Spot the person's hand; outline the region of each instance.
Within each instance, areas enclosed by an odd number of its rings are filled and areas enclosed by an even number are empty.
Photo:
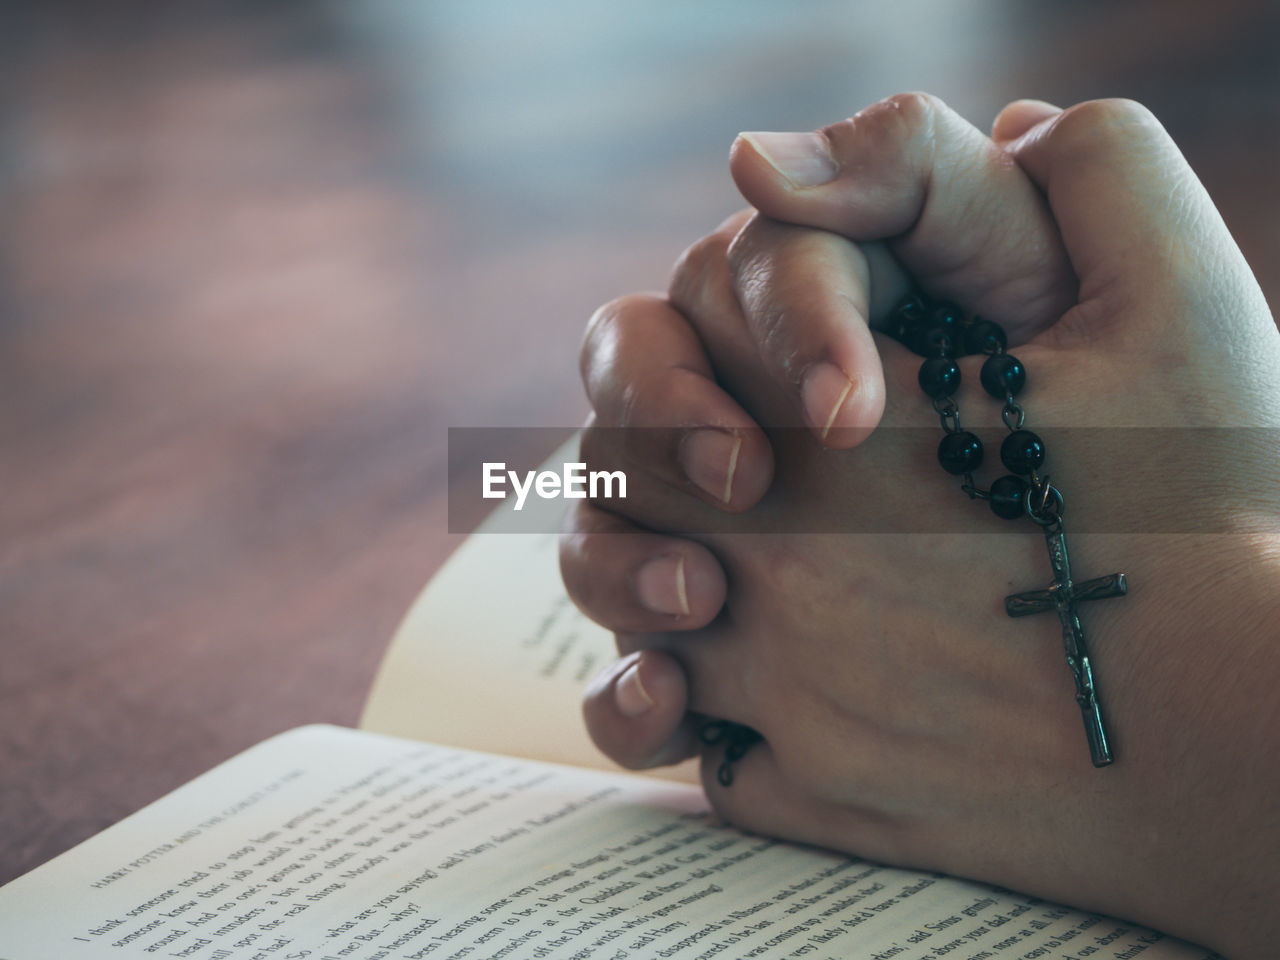
[[[1071,537],[1077,568],[1089,575],[1125,570],[1134,596],[1086,613],[1104,701],[1119,743],[1120,763],[1101,773],[1090,768],[1054,621],[1007,621],[1000,606],[1004,593],[1048,582],[1039,536],[806,536],[777,530],[864,529],[870,509],[883,529],[918,529],[971,507],[933,461],[932,448],[880,430],[852,454],[832,454],[807,437],[777,433],[775,487],[734,529],[775,531],[769,538],[710,535],[700,543],[660,536],[601,538],[598,509],[584,510],[565,550],[566,581],[588,612],[624,631],[649,631],[710,621],[727,582],[725,610],[710,627],[687,635],[630,638],[647,652],[605,678],[587,701],[594,736],[620,760],[646,763],[642,745],[678,754],[690,741],[669,740],[686,709],[745,723],[766,737],[738,766],[731,790],[706,782],[716,809],[745,827],[895,862],[942,869],[1133,917],[1243,953],[1261,943],[1259,921],[1229,927],[1247,913],[1243,891],[1265,889],[1278,842],[1267,809],[1275,773],[1250,759],[1274,744],[1277,658],[1264,630],[1277,577],[1272,540],[1263,536]],[[1208,199],[1158,125],[1133,104],[1086,104],[1065,113],[1017,104],[995,124],[1014,174],[1047,195],[1053,220],[1035,189],[983,193],[991,170],[930,209],[971,209],[1035,228],[1008,251],[1009,273],[977,249],[961,259],[985,283],[965,291],[961,263],[927,279],[911,241],[858,229],[860,173],[869,169],[874,198],[890,207],[895,185],[877,182],[868,149],[845,155],[841,146],[932,127],[932,162],[964,163],[938,150],[938,105],[912,97],[860,116],[828,137],[840,175],[821,202],[772,173],[750,143],[737,147],[734,172],[749,201],[770,214],[827,227],[859,240],[883,239],[924,288],[1005,323],[1033,380],[1023,397],[1030,425],[1275,425],[1280,419],[1273,383],[1280,350],[1264,301]],[[804,406],[803,378],[777,374],[769,331],[808,325],[822,356],[823,328],[785,298],[800,290],[820,305],[834,283],[777,251],[839,248],[835,237],[757,223],[725,250],[725,237],[698,246],[678,270],[671,301],[625,302],[595,328],[687,319],[698,337],[693,354],[764,426],[793,425]],[[1217,529],[1240,530],[1276,506],[1240,463],[1209,463],[1198,448],[1136,459],[1105,436],[1069,434],[1050,444],[1050,466],[1074,516],[1096,516],[1118,501],[1146,528],[1160,530],[1169,507],[1202,510]],[[618,618],[608,604],[634,594],[636,562],[654,545],[677,560],[671,574],[714,583],[708,601],[651,620]],[[624,520],[658,531],[714,528],[711,509],[641,476]],[[936,420],[913,383],[919,360],[883,340],[878,346],[888,386],[887,425],[935,425]],[[967,385],[959,400],[966,423],[993,422],[996,406],[974,386],[976,367],[964,363]],[[844,246],[854,279],[838,296],[867,316],[866,271],[854,246]],[[1019,288],[1029,304],[1021,327],[999,309],[998,292]],[[586,443],[593,465],[618,466],[620,442]],[[1062,296],[1075,302],[1074,275],[1053,274],[1064,250],[1080,280],[1078,303],[1057,317]],[[761,325],[752,317],[756,302],[776,303],[786,324]],[[601,384],[614,376],[588,340],[586,368]],[[932,242],[964,244],[964,218],[953,218]],[[1249,847],[1235,837],[1239,822],[1263,828]],[[755,231],[770,269],[752,272]],[[981,232],[987,242],[1009,234],[997,225]],[[886,222],[926,227],[924,216]]]
[[[680,310],[697,310],[705,263],[726,264],[767,375],[788,397],[786,422],[806,425],[821,443],[836,450],[853,447],[870,433],[884,412],[884,374],[869,324],[882,318],[915,281],[1003,323],[1017,342],[1052,324],[1075,302],[1076,280],[1044,200],[1005,152],[935,98],[908,95],[890,99],[819,135],[799,135],[800,152],[789,154],[801,180],[839,163],[836,177],[824,185],[799,189],[753,146],[762,136],[735,142],[730,165],[746,199],[774,217],[826,228],[828,232],[795,230],[744,211],[689,248],[675,270],[669,299],[635,294],[606,304],[591,318],[582,353],[582,376],[593,408],[587,442],[626,466],[629,477],[650,477],[669,489],[735,514],[755,505],[773,480],[773,451],[747,411],[721,385],[697,335]],[[724,601],[724,575],[714,557],[698,543],[642,531],[627,519],[586,505],[575,511],[562,546],[562,566],[569,593],[588,615],[617,632],[695,629],[715,618]],[[643,767],[672,763],[697,749],[679,697],[686,683],[675,664],[659,654],[628,656],[599,676],[585,700],[589,729],[603,750],[624,766]],[[1048,108],[1026,101],[1003,111],[1004,127],[1029,126]]]

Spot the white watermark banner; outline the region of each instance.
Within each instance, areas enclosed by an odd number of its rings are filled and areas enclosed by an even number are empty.
[[[530,493],[543,500],[583,500],[589,498],[595,501],[627,498],[627,478],[625,472],[619,470],[607,471],[603,470],[589,471],[584,462],[565,462],[557,465],[553,459],[549,469],[531,470],[520,472],[508,469],[505,462],[483,462],[482,467],[482,498],[504,500],[514,494],[514,511],[521,512]]]

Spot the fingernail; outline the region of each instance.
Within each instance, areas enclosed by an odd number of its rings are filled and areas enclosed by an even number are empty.
[[[689,479],[707,493],[725,503],[730,501],[742,443],[742,437],[717,429],[703,428],[689,433],[681,443],[678,453],[678,459]]]
[[[625,716],[633,718],[638,717],[648,711],[655,703],[643,686],[639,673],[639,664],[638,660],[627,667],[615,683],[614,691],[615,703],[621,713]]]
[[[839,174],[838,166],[830,153],[827,139],[816,133],[765,132],[745,132],[738,135],[744,139],[781,174],[796,187],[811,187],[831,182]]]
[[[637,574],[637,593],[642,604],[651,611],[671,616],[688,615],[690,611],[688,600],[683,555],[659,557],[646,563]]]
[[[854,392],[854,382],[839,368],[829,362],[820,362],[811,366],[805,375],[802,384],[802,402],[811,426],[818,431],[821,439],[825,440]]]

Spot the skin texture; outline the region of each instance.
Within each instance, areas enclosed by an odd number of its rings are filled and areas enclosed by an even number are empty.
[[[1132,582],[1128,599],[1088,605],[1083,615],[1119,762],[1102,772],[1091,769],[1055,617],[1004,618],[1003,595],[1049,582],[1043,540],[1032,528],[1018,536],[964,497],[934,459],[932,443],[892,427],[938,427],[914,380],[920,360],[872,329],[909,276],[931,293],[1002,323],[1033,380],[1022,397],[1032,426],[1278,426],[1280,339],[1257,285],[1207,196],[1158,122],[1136,103],[1100,100],[1064,110],[1032,101],[1010,105],[986,138],[932,97],[905,94],[793,143],[758,135],[735,142],[730,170],[757,215],[732,218],[681,257],[667,297],[624,297],[596,313],[584,342],[583,375],[595,412],[582,449],[592,468],[627,468],[631,486],[623,515],[584,504],[561,545],[569,593],[590,616],[618,631],[623,657],[589,689],[583,708],[597,744],[633,768],[675,761],[696,749],[691,729],[701,714],[748,723],[766,737],[739,763],[731,790],[703,777],[713,806],[742,827],[883,860],[971,876],[1153,925],[1239,957],[1261,956],[1278,932],[1259,905],[1275,899],[1280,836],[1272,808],[1280,774],[1258,758],[1277,755],[1279,656],[1273,637],[1280,566],[1275,488],[1257,482],[1273,459],[1267,449],[1236,452],[1228,470],[1210,443],[1138,448],[1118,431],[1064,431],[1049,441],[1051,471],[1081,529],[1167,530],[1171,510],[1196,510],[1191,533],[1071,534],[1073,566],[1081,579],[1122,569]],[[998,426],[998,406],[981,391],[972,359],[958,400],[966,426]],[[708,426],[734,439],[734,458],[691,467],[685,436]],[[717,497],[689,478],[718,470],[731,495]],[[956,532],[955,517],[977,510],[970,532]],[[680,582],[655,588],[655,570]]]

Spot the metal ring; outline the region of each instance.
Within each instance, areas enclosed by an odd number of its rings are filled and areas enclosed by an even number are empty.
[[[1010,394],[1007,398],[1001,412],[1002,423],[1011,431],[1022,429],[1025,419],[1025,411],[1015,402]],[[1011,417],[1016,418],[1011,423]]]
[[[952,434],[960,432],[959,410],[954,398],[948,396],[944,398],[937,398],[932,401],[933,410],[940,416],[941,426],[945,433]]]
[[[1033,486],[1029,485],[1024,495],[1024,509],[1030,519],[1041,526],[1048,527],[1061,522],[1065,509],[1063,498],[1059,490],[1049,482],[1049,478],[1045,476],[1040,484]],[[1038,510],[1032,506],[1032,497],[1039,488],[1041,502]],[[1049,510],[1051,498],[1054,506]]]
[[[968,495],[970,499],[990,500],[991,496],[989,490],[984,490],[976,487],[972,473],[965,473],[962,479],[961,490]]]

